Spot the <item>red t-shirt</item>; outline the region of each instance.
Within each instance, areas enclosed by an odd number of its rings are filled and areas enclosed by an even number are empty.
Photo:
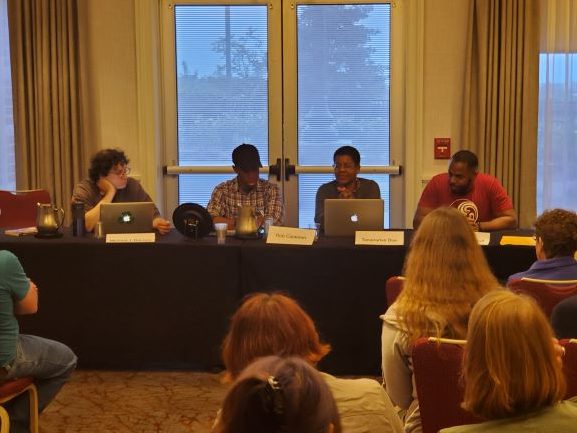
[[[490,221],[497,217],[497,215],[509,209],[513,209],[513,205],[506,191],[496,178],[488,174],[478,173],[473,182],[471,190],[466,195],[459,195],[453,194],[449,186],[449,178],[448,173],[443,173],[433,177],[427,184],[418,203],[419,207],[434,208],[445,206],[456,207],[470,219],[474,221],[483,222]]]

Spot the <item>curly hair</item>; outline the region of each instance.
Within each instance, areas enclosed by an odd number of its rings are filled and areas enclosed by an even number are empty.
[[[107,176],[111,169],[118,164],[124,165],[128,165],[129,160],[121,149],[103,149],[98,152],[92,157],[89,172],[89,177],[95,184],[99,180],[101,176],[103,177]]]
[[[535,223],[535,235],[542,240],[544,253],[548,259],[558,257],[573,256],[577,250],[577,213],[568,210],[560,209],[552,209],[544,212],[539,216]]]
[[[436,209],[426,216],[413,237],[404,267],[405,280],[402,291],[396,303],[396,309],[402,329],[407,333],[408,341],[412,344],[417,338],[426,336],[464,339],[467,329],[468,317],[473,306],[481,297],[490,291],[499,287],[498,282],[492,273],[471,227],[464,216],[454,208],[442,207]]]
[[[333,161],[336,161],[337,156],[349,156],[353,161],[357,167],[360,166],[361,158],[359,151],[355,148],[351,146],[342,146],[335,151],[333,157]]]

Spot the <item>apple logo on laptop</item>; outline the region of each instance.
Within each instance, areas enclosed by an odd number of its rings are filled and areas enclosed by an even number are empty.
[[[358,222],[358,216],[355,212],[355,214],[351,215],[350,220],[351,218],[351,222],[356,223]]]
[[[134,218],[131,212],[122,212],[119,218],[119,222],[123,224],[129,224],[133,222],[134,220]]]

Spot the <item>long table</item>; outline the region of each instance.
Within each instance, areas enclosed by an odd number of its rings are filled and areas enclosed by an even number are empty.
[[[166,236],[158,236],[155,244],[108,244],[90,237],[76,238],[67,233],[60,239],[13,238],[0,234],[0,248],[12,251],[19,257],[29,277],[37,283],[40,293],[40,306],[37,315],[20,317],[21,331],[59,340],[73,348],[78,355],[80,367],[90,368],[125,369],[149,368],[210,370],[221,367],[219,351],[231,315],[247,293],[259,291],[281,291],[295,297],[314,319],[323,339],[334,347],[319,367],[335,374],[380,374],[380,316],[387,308],[384,287],[387,278],[401,273],[411,231],[407,231],[405,246],[383,248],[354,246],[351,238],[321,238],[312,247],[268,245],[262,240],[239,240],[229,237],[225,246],[217,245],[214,236],[194,242],[173,231]],[[498,245],[501,234],[493,234],[491,244],[483,249],[497,278],[504,280],[512,273],[528,268],[535,258],[533,248]]]

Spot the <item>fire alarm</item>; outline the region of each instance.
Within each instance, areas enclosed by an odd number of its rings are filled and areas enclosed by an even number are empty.
[[[434,159],[450,159],[451,155],[450,144],[452,139],[448,138],[434,138]]]

